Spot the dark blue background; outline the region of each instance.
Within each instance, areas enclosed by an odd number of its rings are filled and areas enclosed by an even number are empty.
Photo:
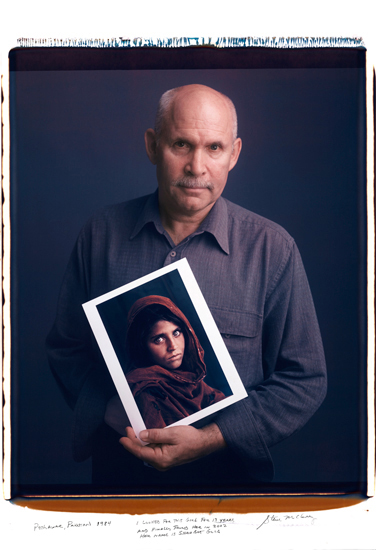
[[[122,201],[152,192],[156,188],[155,167],[149,163],[144,149],[143,132],[152,125],[159,96],[170,87],[196,82],[211,86],[230,96],[237,107],[243,149],[238,164],[231,173],[223,196],[278,223],[293,235],[301,252],[311,286],[324,341],[329,377],[329,391],[325,402],[305,428],[271,450],[276,466],[276,482],[312,482],[319,483],[353,482],[365,479],[365,347],[365,132],[364,69],[350,68],[257,68],[259,69],[20,71],[11,73],[12,264],[13,380],[12,392],[13,402],[13,479],[20,484],[68,484],[90,482],[90,461],[80,464],[73,463],[70,453],[71,412],[61,396],[47,364],[44,341],[53,322],[60,283],[73,245],[81,226],[90,215],[105,205]]]

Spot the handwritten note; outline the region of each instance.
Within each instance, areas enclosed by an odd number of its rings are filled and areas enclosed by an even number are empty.
[[[234,524],[234,518],[228,517],[203,517],[190,516],[182,518],[160,519],[145,520],[141,519],[137,521],[136,526],[138,538],[143,539],[181,537],[207,535],[220,535],[230,524]]]

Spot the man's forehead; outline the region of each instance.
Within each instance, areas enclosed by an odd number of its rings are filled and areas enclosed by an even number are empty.
[[[170,130],[185,129],[211,129],[218,132],[227,132],[232,126],[232,114],[228,104],[224,98],[218,93],[213,90],[193,90],[189,89],[180,91],[175,97],[165,121]]]

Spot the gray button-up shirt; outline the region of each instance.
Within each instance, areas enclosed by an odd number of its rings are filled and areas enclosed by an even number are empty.
[[[62,287],[56,321],[47,342],[51,367],[68,402],[75,411],[74,446],[76,459],[84,459],[90,454],[90,441],[103,418],[106,403],[114,391],[81,307],[82,303],[183,258],[187,258],[248,393],[248,397],[220,412],[215,419],[231,451],[249,465],[255,478],[272,479],[273,469],[269,448],[302,427],[321,404],[326,392],[326,370],[321,338],[309,287],[296,244],[286,231],[275,224],[220,197],[197,231],[176,246],[160,223],[157,192],[152,195],[110,207],[93,217],[82,230],[71,258]]]

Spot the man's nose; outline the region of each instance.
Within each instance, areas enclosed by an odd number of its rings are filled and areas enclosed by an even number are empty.
[[[194,149],[191,153],[186,166],[186,172],[196,177],[200,176],[205,173],[205,165],[204,152],[199,149]]]

